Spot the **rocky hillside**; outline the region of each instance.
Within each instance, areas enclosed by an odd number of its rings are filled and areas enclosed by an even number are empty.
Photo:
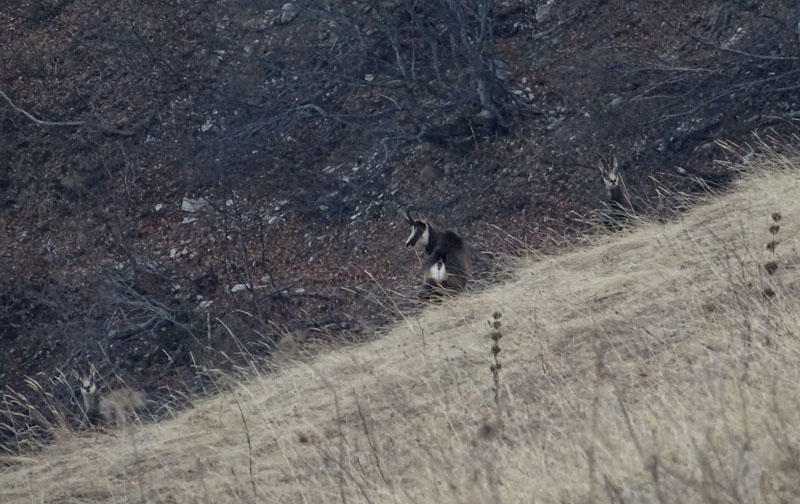
[[[455,503],[477,502],[725,504],[800,502],[800,424],[800,353],[798,216],[800,212],[800,152],[756,157],[746,168],[750,172],[732,193],[713,199],[669,223],[647,225],[620,236],[605,237],[571,252],[519,262],[508,280],[496,286],[446,301],[392,326],[374,341],[331,349],[316,355],[278,351],[268,369],[255,365],[245,379],[228,379],[225,393],[196,401],[191,408],[161,423],[132,421],[121,428],[76,435],[59,429],[60,439],[39,453],[0,458],[0,501],[11,504],[70,502],[88,504],[137,501],[145,503],[331,503]],[[125,420],[132,403],[115,400]]]
[[[602,187],[596,168],[598,155],[616,155],[639,210],[667,217],[680,208],[678,193],[728,183],[733,173],[713,160],[727,156],[713,141],[749,142],[753,132],[778,136],[789,133],[800,110],[798,19],[800,8],[792,1],[512,0],[411,1],[283,2],[249,0],[146,2],[71,0],[7,0],[0,8],[0,385],[5,390],[0,437],[6,450],[17,451],[28,435],[46,434],[47,423],[83,424],[71,371],[93,366],[109,381],[136,382],[155,402],[172,403],[209,391],[215,372],[269,354],[285,333],[297,338],[362,339],[412,304],[418,259],[401,247],[406,232],[400,212],[412,204],[443,224],[457,227],[475,246],[479,283],[491,280],[496,257],[531,249],[548,250],[593,227],[591,214],[601,207]]]

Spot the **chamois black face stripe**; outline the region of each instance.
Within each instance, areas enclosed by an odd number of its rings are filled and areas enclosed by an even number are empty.
[[[423,224],[418,222],[413,224],[410,235],[406,241],[406,246],[410,248],[416,246],[420,239],[424,237],[427,227]]]
[[[407,247],[413,247],[416,243],[421,235],[418,229],[415,225],[411,225],[411,232],[405,243]]]

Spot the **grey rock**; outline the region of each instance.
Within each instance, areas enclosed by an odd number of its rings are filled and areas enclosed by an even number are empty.
[[[500,59],[494,59],[495,74],[497,78],[503,80],[507,80],[511,74],[511,70],[510,65],[506,62]]]
[[[560,118],[555,118],[551,121],[549,123],[546,127],[547,130],[551,130],[555,129],[561,125],[564,122],[565,118],[563,117],[558,117]]]
[[[190,212],[192,213],[197,212],[204,207],[209,205],[209,202],[205,198],[192,199],[184,197],[182,203],[181,210],[185,212]]]
[[[299,9],[294,4],[290,3],[284,3],[281,9],[280,24],[286,24],[294,20],[299,14]]]
[[[553,0],[550,0],[538,6],[535,13],[535,18],[538,23],[543,23],[547,21],[551,18],[551,9],[554,2]]]

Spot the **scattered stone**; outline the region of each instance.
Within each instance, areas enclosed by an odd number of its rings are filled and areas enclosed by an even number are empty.
[[[231,288],[231,292],[234,293],[246,290],[250,288],[250,284],[236,284]]]
[[[267,224],[270,225],[274,224],[278,219],[280,217],[276,216],[272,216],[268,218]]]
[[[233,200],[229,199],[227,201],[226,199],[225,205],[228,207],[232,206],[234,204]]]
[[[208,132],[213,126],[213,122],[209,118],[200,128],[202,133]]]
[[[193,217],[185,217],[182,222],[182,224],[189,224],[198,220],[197,218]]]
[[[170,258],[175,259],[189,254],[188,248],[184,248],[183,250],[178,251],[178,249],[173,247],[170,251]]]
[[[211,306],[213,302],[214,301],[208,300],[202,300],[198,305],[198,309],[203,310],[208,310]]]
[[[164,205],[160,203],[155,205],[155,211],[158,212],[164,207]]]
[[[297,288],[295,289],[294,290],[295,294],[301,295],[305,293],[305,289],[303,288]]]
[[[682,167],[677,167],[677,172],[681,175],[686,175],[687,171],[687,170]]]
[[[206,199],[202,198],[196,199],[191,199],[184,197],[182,203],[181,209],[185,212],[191,212],[193,213],[198,211],[204,207],[209,205],[209,203]]]
[[[482,110],[474,116],[475,120],[482,123],[489,123],[495,120],[496,116],[494,112],[486,108],[482,108]]]
[[[299,9],[294,4],[290,3],[284,3],[281,9],[281,14],[279,24],[285,24],[289,23],[295,19],[299,14]]]
[[[560,118],[555,118],[549,122],[549,123],[546,127],[547,130],[552,130],[558,127],[563,123],[565,119],[562,117],[558,117]]]
[[[374,74],[367,74],[364,76],[364,80],[368,82],[372,82],[374,79]]]
[[[551,16],[551,10],[554,0],[550,0],[540,5],[536,9],[535,16],[535,20],[539,23],[543,23],[549,20]]]
[[[261,277],[261,281],[265,283],[270,282],[271,280],[271,276],[268,274],[266,274]]]
[[[512,72],[510,65],[506,62],[500,59],[494,59],[493,62],[494,62],[495,72],[496,77],[502,80],[507,80],[510,76]]]
[[[617,96],[618,97],[615,97],[610,101],[608,105],[610,108],[614,108],[622,104],[622,100],[623,101],[621,97]]]

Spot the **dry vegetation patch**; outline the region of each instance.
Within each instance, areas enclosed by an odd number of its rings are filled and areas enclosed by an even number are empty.
[[[26,458],[8,458],[0,480],[2,502],[502,502],[792,502],[800,496],[798,358],[800,354],[797,271],[800,174],[795,170],[799,157],[773,153],[756,162],[733,193],[712,199],[672,224],[647,224],[568,254],[532,261],[520,267],[506,284],[444,302],[400,323],[379,340],[322,353],[314,358],[283,359],[272,372],[242,380],[217,397],[199,402],[174,420],[85,437],[64,436],[60,442]]]

